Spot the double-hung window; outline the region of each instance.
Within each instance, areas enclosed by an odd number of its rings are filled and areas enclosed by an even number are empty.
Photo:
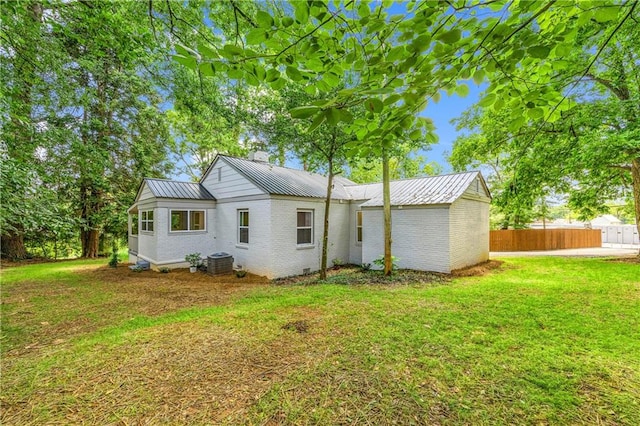
[[[362,241],[363,236],[362,231],[362,211],[356,211],[356,242],[361,243]]]
[[[171,232],[190,231],[202,231],[206,230],[205,219],[205,210],[171,210],[170,217],[171,218],[170,225]]]
[[[249,244],[249,211],[246,209],[242,210],[238,210],[238,244]]]
[[[308,245],[313,244],[313,210],[297,210],[297,245]]]
[[[154,210],[145,210],[140,212],[140,231],[153,232],[154,230]]]

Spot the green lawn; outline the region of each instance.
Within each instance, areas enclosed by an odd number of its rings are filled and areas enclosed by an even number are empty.
[[[579,258],[509,258],[501,268],[486,275],[420,285],[289,285],[220,283],[218,288],[192,283],[190,274],[133,273],[119,267],[116,273],[101,262],[66,262],[5,269],[2,274],[2,424],[82,423],[305,424],[640,424],[640,265],[600,259]]]

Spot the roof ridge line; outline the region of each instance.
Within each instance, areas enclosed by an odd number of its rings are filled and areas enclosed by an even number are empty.
[[[201,185],[201,183],[199,182],[195,182],[181,181],[172,179],[162,178],[152,178],[146,177],[142,179],[145,180],[154,180],[166,182],[178,183],[193,184],[197,184]]]
[[[456,175],[460,175],[472,173],[480,173],[479,171],[475,170],[473,171],[459,172],[455,172],[443,174],[436,175],[424,176],[409,178],[405,178],[392,180],[389,182],[400,182],[412,180],[416,180],[433,178],[451,176]],[[348,187],[357,186],[374,185],[378,184],[382,184],[384,182],[371,182],[369,183],[358,183],[343,185],[344,186],[350,186]]]

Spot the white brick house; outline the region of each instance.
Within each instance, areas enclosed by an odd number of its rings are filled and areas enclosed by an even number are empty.
[[[152,267],[186,267],[185,254],[200,252],[205,257],[218,251],[233,255],[235,267],[272,278],[296,275],[319,270],[321,258],[326,177],[318,174],[268,164],[266,156],[256,155],[253,161],[218,155],[198,183],[177,182],[157,179],[143,179],[134,204],[129,210],[129,260],[133,263],[139,260],[149,261]],[[391,182],[392,226],[392,250],[400,268],[445,272],[486,261],[489,255],[489,205],[491,198],[482,175],[477,171],[456,174],[403,180]],[[337,176],[334,181],[330,218],[328,259],[357,264],[370,263],[383,254],[382,184],[359,185]]]

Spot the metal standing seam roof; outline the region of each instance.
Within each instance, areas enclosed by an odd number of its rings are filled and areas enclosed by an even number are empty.
[[[316,173],[277,166],[269,163],[254,161],[219,155],[231,166],[268,194],[317,198],[326,198],[327,177]],[[350,200],[350,196],[344,188],[345,185],[355,185],[355,183],[341,176],[335,176],[332,198]]]
[[[479,171],[470,172],[402,180],[390,182],[391,204],[395,206],[445,204],[451,204],[460,197],[474,180],[479,176]],[[361,200],[369,200],[362,204],[363,207],[377,207],[383,205],[382,187],[380,183],[362,185],[346,186],[345,190],[349,193],[352,199]]]
[[[144,180],[153,194],[157,198],[187,199],[198,200],[215,200],[215,197],[205,188],[200,183],[186,182],[182,182],[159,179],[146,178]]]
[[[268,194],[316,198],[326,198],[327,177],[316,173],[276,166],[272,164],[219,155],[227,163]],[[475,179],[481,176],[478,171],[401,180],[390,182],[391,205],[420,205],[449,204],[458,199]],[[155,197],[162,198],[202,200],[217,200],[201,183],[188,182],[180,182],[160,179],[146,178],[144,180]],[[355,200],[368,200],[361,205],[365,207],[377,207],[383,205],[382,190],[382,183],[365,184],[359,185],[341,176],[335,176],[332,199]]]

